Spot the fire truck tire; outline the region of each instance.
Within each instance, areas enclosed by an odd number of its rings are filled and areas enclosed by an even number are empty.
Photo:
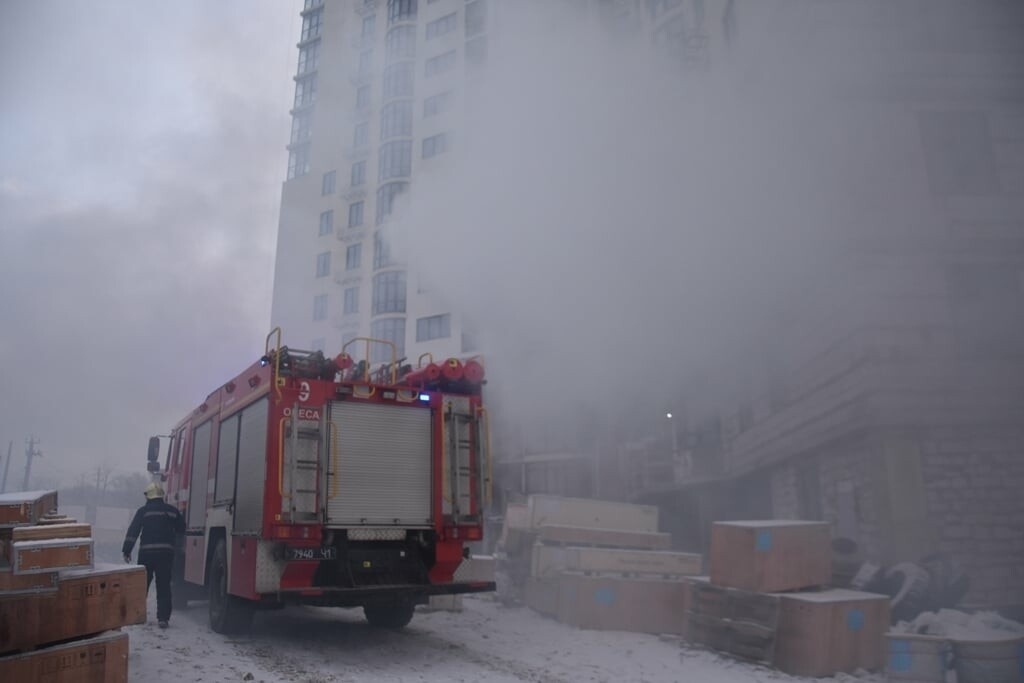
[[[377,605],[367,605],[363,608],[365,616],[370,625],[378,628],[401,629],[408,625],[412,619],[414,612],[414,606],[411,602]]]
[[[247,631],[251,625],[254,611],[252,604],[248,601],[229,594],[227,590],[227,570],[226,549],[224,541],[220,540],[217,544],[212,557],[209,574],[209,619],[211,629],[218,633],[229,634]]]

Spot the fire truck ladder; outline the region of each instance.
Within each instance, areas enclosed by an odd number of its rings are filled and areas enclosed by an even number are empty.
[[[309,421],[285,418],[285,425],[288,431],[288,447],[286,455],[288,467],[288,480],[287,491],[282,493],[282,498],[287,499],[289,517],[292,522],[307,521],[316,521],[320,506],[320,498],[319,483],[321,478],[320,447],[322,441],[323,423],[310,426]],[[292,416],[298,416],[300,407],[296,402],[293,408]]]
[[[487,477],[483,462],[485,441],[480,422],[474,415],[455,411],[453,405],[449,402],[444,413],[445,433],[447,492],[445,499],[451,506],[451,517],[454,524],[476,524],[482,521],[485,485]],[[473,462],[473,443],[478,444],[476,467]],[[472,512],[474,501],[476,505],[476,513]]]

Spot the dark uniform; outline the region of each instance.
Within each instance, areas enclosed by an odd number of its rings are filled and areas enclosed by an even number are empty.
[[[155,575],[157,595],[157,618],[161,626],[166,625],[171,614],[172,605],[171,596],[171,578],[176,536],[183,533],[185,529],[184,519],[177,509],[166,503],[160,498],[151,498],[136,513],[127,532],[122,549],[126,562],[130,561],[130,557],[133,547],[141,532],[141,537],[137,562],[147,568],[147,592]]]

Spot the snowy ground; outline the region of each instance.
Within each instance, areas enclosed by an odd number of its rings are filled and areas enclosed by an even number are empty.
[[[359,610],[295,608],[258,615],[251,634],[244,637],[224,637],[208,630],[206,603],[193,603],[189,610],[174,612],[169,630],[162,631],[155,625],[155,599],[149,595],[150,624],[126,628],[131,637],[130,682],[151,683],[166,681],[216,683],[234,681],[316,683],[447,682],[621,683],[743,683],[808,681],[683,646],[677,639],[631,633],[583,631],[557,623],[523,607],[505,608],[488,596],[465,597],[462,613],[438,612],[418,613],[409,627],[399,632],[370,629]],[[881,676],[841,676],[828,680],[862,683],[881,683]]]

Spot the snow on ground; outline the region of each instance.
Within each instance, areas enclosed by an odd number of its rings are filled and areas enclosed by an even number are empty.
[[[187,610],[174,612],[169,630],[158,630],[155,621],[155,598],[150,594],[148,608],[151,623],[127,628],[131,641],[129,662],[131,682],[157,683],[162,681],[215,683],[247,680],[266,683],[474,682],[593,683],[792,683],[813,680],[791,677],[769,669],[724,658],[710,652],[682,646],[679,639],[640,634],[578,630],[539,615],[524,607],[503,608],[489,596],[464,596],[462,613],[442,612],[417,613],[409,627],[399,632],[369,628],[359,610],[299,607],[257,615],[252,632],[245,636],[226,637],[209,631],[205,603],[195,603]],[[881,683],[881,676],[838,676],[833,682]]]

